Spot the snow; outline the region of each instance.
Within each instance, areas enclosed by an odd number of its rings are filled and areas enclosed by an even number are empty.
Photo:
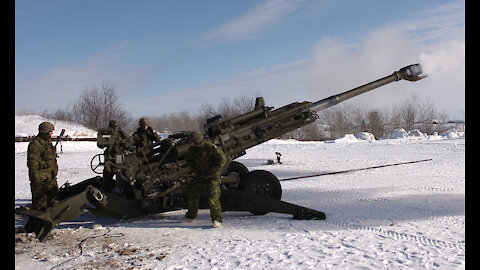
[[[197,223],[183,223],[184,210],[122,220],[101,218],[85,214],[73,221],[60,224],[43,243],[27,235],[16,239],[15,252],[15,269],[331,269],[465,269],[465,133],[451,130],[442,134],[429,135],[398,130],[388,139],[374,139],[368,134],[347,135],[336,140],[321,142],[300,142],[292,140],[272,140],[247,150],[247,154],[237,159],[251,170],[261,169],[271,171],[278,179],[425,159],[432,161],[281,182],[283,191],[282,200],[326,212],[327,220],[293,220],[290,215],[270,213],[263,216],[256,216],[243,212],[225,212],[223,227],[212,229],[208,210],[200,210]],[[63,152],[58,159],[59,169],[58,180],[59,186],[68,181],[73,184],[94,176],[89,164],[94,155],[103,151],[93,142],[62,141]],[[26,162],[27,142],[17,142],[15,148],[15,206],[27,204],[31,199]],[[27,126],[39,125],[16,117],[16,134],[28,134]],[[275,151],[282,154],[282,164],[267,165],[267,160],[275,159]],[[26,221],[23,217],[16,216],[15,226],[20,229]]]
[[[54,137],[59,135],[62,129],[66,129],[65,130],[64,136],[68,136],[74,138],[88,137],[92,138],[96,138],[97,132],[88,128],[73,122],[56,120],[42,117],[37,115],[26,115],[22,116],[15,116],[15,137],[25,137],[34,136],[38,134],[38,125],[43,122],[47,121],[51,122],[54,126],[54,130],[53,135]]]

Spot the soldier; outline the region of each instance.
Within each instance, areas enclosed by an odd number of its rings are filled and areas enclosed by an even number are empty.
[[[185,160],[192,173],[195,175],[195,180],[187,185],[186,192],[188,200],[187,204],[188,210],[186,217],[187,221],[192,221],[196,219],[198,213],[200,194],[206,194],[208,197],[208,203],[210,210],[211,219],[213,223],[213,227],[217,228],[221,226],[222,219],[220,199],[220,180],[221,170],[226,162],[226,157],[222,150],[209,141],[205,140],[200,132],[192,132],[189,137],[191,145],[186,154]]]
[[[146,118],[142,117],[139,121],[139,126],[134,134],[132,134],[132,138],[134,142],[134,144],[137,148],[146,146],[149,144],[153,143],[154,141],[157,142],[161,140],[160,136],[148,125],[148,121]]]
[[[32,208],[38,210],[44,210],[48,207],[53,206],[58,194],[58,185],[56,179],[58,168],[56,152],[52,143],[51,138],[54,128],[53,124],[49,122],[43,122],[38,127],[39,131],[38,135],[29,143],[27,155],[27,165],[29,172],[29,178],[31,187],[32,199]]]
[[[113,130],[113,134],[112,136],[115,140],[112,147],[107,147],[104,152],[105,159],[105,163],[103,172],[104,184],[104,188],[108,190],[112,189],[116,183],[113,180],[113,176],[118,172],[118,168],[117,168],[111,163],[116,161],[116,155],[122,153],[122,149],[128,147],[128,143],[129,137],[119,126],[118,121],[114,120],[110,120],[107,127]],[[121,190],[121,184],[117,178],[117,184],[120,185],[119,189]]]

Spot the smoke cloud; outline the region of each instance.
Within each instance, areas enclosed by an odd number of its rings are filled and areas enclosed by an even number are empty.
[[[414,82],[402,81],[393,83],[352,99],[344,104],[359,104],[363,108],[371,110],[388,110],[413,94],[431,101],[439,111],[446,111],[451,118],[464,118],[465,98],[465,41],[455,39],[426,47],[410,40],[407,35],[394,28],[384,28],[368,34],[360,43],[350,45],[339,39],[324,38],[314,46],[311,62],[307,70],[306,81],[306,88],[314,101],[319,99],[348,90],[388,75],[407,65],[418,63],[422,65],[424,73],[430,76],[420,81]]]

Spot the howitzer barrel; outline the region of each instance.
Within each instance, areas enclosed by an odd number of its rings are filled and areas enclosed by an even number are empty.
[[[428,75],[421,75],[423,71],[420,64],[415,64],[404,67],[390,75],[369,83],[339,94],[331,96],[313,103],[310,108],[310,110],[317,112],[328,108],[346,100],[369,91],[393,82],[398,81],[404,79],[410,81],[416,81],[424,78]]]

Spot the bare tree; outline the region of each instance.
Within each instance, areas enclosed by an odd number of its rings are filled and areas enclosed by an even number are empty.
[[[184,111],[177,113],[172,113],[160,116],[153,116],[149,117],[152,127],[159,131],[164,131],[169,133],[173,133],[183,131],[188,131],[201,130],[206,120],[217,115],[222,115],[223,118],[230,118],[249,111],[253,109],[254,104],[254,100],[243,96],[232,99],[228,98],[223,98],[221,103],[216,106],[209,103],[203,103],[195,116],[191,116],[188,112]]]
[[[320,131],[319,125],[316,123],[312,123],[305,126],[301,127],[282,136],[280,137],[285,139],[306,140],[325,140],[330,138],[326,135],[328,134],[321,130]]]
[[[223,98],[221,103],[216,106],[208,103],[203,103],[198,113],[198,121],[200,125],[203,125],[206,119],[213,117],[220,114],[223,118],[231,118],[250,111],[253,110],[255,103],[255,98],[250,98],[243,96],[239,96],[232,99],[228,98]]]
[[[220,115],[224,118],[230,118],[252,110],[256,101],[252,98],[248,98],[244,96],[240,96],[235,98],[223,98],[221,102],[217,106],[207,103],[202,104],[201,107],[195,116],[191,116],[188,112],[184,111],[177,113],[171,113],[166,115],[149,117],[152,127],[159,131],[164,131],[169,133],[173,133],[183,131],[188,131],[201,130],[206,120],[217,115]]]
[[[413,94],[404,101],[398,106],[395,106],[392,111],[389,122],[390,124],[390,130],[397,128],[403,128],[408,131],[418,128],[424,132],[430,133],[433,131],[431,125],[437,117],[437,113],[432,101],[426,98],[421,99],[416,95]]]
[[[233,99],[233,100],[229,98],[223,98],[222,101],[217,108],[216,112],[226,118],[229,118],[234,117],[249,111],[253,110],[254,104],[255,104],[255,100],[244,96],[238,96]]]
[[[73,112],[67,108],[65,109],[57,109],[55,112],[47,114],[47,117],[53,119],[67,121],[74,121],[74,119]]]
[[[380,112],[376,111],[372,111],[368,113],[368,123],[366,128],[366,132],[367,131],[373,134],[375,138],[379,138],[383,136],[385,131],[384,127],[383,118]]]
[[[73,117],[75,121],[89,128],[96,129],[107,126],[109,120],[117,120],[122,128],[130,125],[132,119],[122,107],[119,101],[119,98],[115,90],[114,86],[107,81],[103,81],[101,89],[95,86],[85,88],[80,95],[79,101],[73,106]]]
[[[210,118],[213,117],[218,114],[218,113],[213,105],[208,103],[203,103],[198,111],[196,119],[197,119],[197,124],[201,126],[204,124],[205,120]]]
[[[187,111],[183,111],[179,113],[171,113],[166,115],[160,116],[155,116],[149,117],[152,127],[156,130],[161,132],[174,133],[182,131],[191,131],[200,130],[201,127],[198,122],[196,118],[191,116]]]
[[[339,106],[333,107],[321,112],[319,115],[319,119],[318,121],[327,127],[327,131],[334,137],[338,137],[348,133],[356,133],[362,131],[366,131],[366,124],[364,118],[364,114],[362,110],[356,105],[341,105]]]

